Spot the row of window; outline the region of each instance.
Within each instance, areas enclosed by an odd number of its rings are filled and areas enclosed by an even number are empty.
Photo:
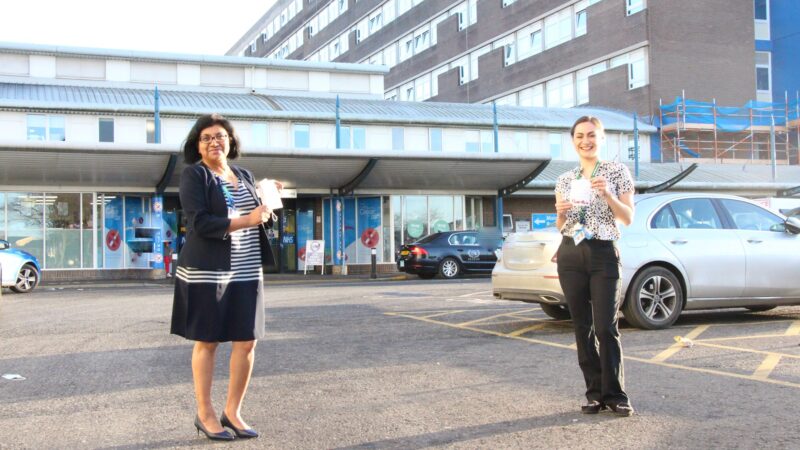
[[[589,76],[602,72],[608,69],[623,65],[628,65],[628,81],[629,89],[634,89],[648,84],[648,73],[647,50],[644,47],[592,65],[508,95],[497,100],[498,104],[521,106],[571,107],[589,102]],[[449,70],[459,68],[462,79],[465,72],[471,71],[473,67],[477,70],[478,57],[486,52],[475,52],[478,56],[471,54],[468,62],[465,57],[438,68],[415,79],[395,89],[388,90],[384,97],[388,100],[413,101],[423,101],[439,94],[438,77]]]
[[[261,35],[263,42],[267,42],[272,37],[296,15],[302,11],[303,5],[303,0],[294,0],[268,23]],[[253,41],[250,46],[251,53],[254,53],[257,49],[257,41]],[[302,45],[302,34],[301,32],[300,41],[300,45]]]
[[[26,132],[27,140],[34,141],[66,141],[66,135],[65,117],[56,115],[27,114],[27,128]],[[113,118],[98,118],[98,142],[115,142],[115,122]],[[155,124],[153,119],[146,119],[145,124],[146,143],[156,143]]]
[[[399,92],[393,93],[391,89],[384,98],[408,100],[409,85],[413,84],[414,100],[422,101],[438,94],[438,76],[445,72],[454,68],[459,68],[459,85],[479,78],[479,58],[497,48],[504,48],[504,65],[509,65],[535,55],[586,33],[586,7],[601,0],[583,0],[577,3],[545,17],[516,31],[510,33],[459,58],[442,65],[430,72],[403,86]],[[428,45],[418,45],[421,36],[429,29],[434,30],[439,18],[371,56],[366,60],[373,64],[384,64],[392,68],[395,62],[394,57],[397,45],[400,58],[411,56],[429,47]]]

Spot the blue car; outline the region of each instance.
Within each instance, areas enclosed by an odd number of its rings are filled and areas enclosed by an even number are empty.
[[[2,272],[2,287],[8,287],[13,291],[19,293],[27,293],[33,290],[38,284],[40,280],[41,268],[39,263],[36,257],[24,251],[16,249],[11,249],[8,241],[0,240],[0,269]]]

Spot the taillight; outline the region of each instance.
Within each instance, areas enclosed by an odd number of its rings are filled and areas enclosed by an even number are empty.
[[[428,253],[424,248],[416,246],[411,246],[410,249],[411,253],[417,256],[418,257],[423,257],[428,255]]]

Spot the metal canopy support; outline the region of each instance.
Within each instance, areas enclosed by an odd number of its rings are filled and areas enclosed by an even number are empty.
[[[519,181],[509,186],[502,188],[498,191],[498,198],[506,197],[519,190],[525,187],[529,183],[541,174],[549,164],[551,160],[545,160],[534,170],[529,174]]]
[[[370,173],[373,169],[379,160],[378,158],[370,158],[365,167],[361,170],[359,174],[342,186],[337,189],[338,195],[343,196],[350,195]]]
[[[178,159],[178,154],[170,154],[165,170],[160,180],[156,186],[156,194],[162,194],[164,193],[172,178]]]
[[[664,191],[670,188],[682,180],[690,174],[696,169],[698,165],[697,163],[693,163],[686,169],[678,174],[674,177],[662,183],[655,186],[644,189],[641,192],[642,194],[647,193],[656,193]]]
[[[777,192],[777,197],[792,197],[797,195],[800,194],[800,186],[797,186],[792,188],[781,190]]]

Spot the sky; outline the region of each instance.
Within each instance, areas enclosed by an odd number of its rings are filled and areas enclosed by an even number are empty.
[[[224,55],[236,42],[277,0],[227,0],[221,1],[191,0],[4,0],[0,10],[3,20],[0,26],[0,42],[29,43],[51,45],[214,55]]]

